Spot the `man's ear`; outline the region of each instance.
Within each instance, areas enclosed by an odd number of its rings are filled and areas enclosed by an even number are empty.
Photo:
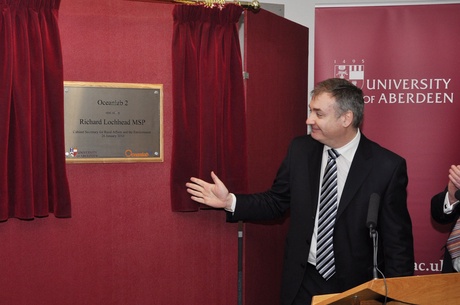
[[[353,115],[352,111],[349,110],[344,113],[343,112],[342,119],[342,125],[345,127],[349,127],[353,122],[354,115]]]

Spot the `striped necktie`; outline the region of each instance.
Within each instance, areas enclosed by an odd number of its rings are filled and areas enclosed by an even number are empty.
[[[447,241],[447,248],[453,260],[454,259],[460,256],[460,218],[458,218],[456,223]]]
[[[329,155],[322,182],[319,207],[318,226],[317,241],[316,264],[316,268],[326,281],[335,274],[335,266],[333,244],[333,231],[338,204],[337,200],[338,196],[337,189],[337,170],[336,159],[340,154],[332,148],[327,151]]]

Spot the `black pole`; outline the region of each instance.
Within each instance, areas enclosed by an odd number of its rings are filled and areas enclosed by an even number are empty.
[[[243,225],[242,221],[239,221],[238,224],[238,286],[237,290],[238,300],[238,305],[242,305],[243,303]]]

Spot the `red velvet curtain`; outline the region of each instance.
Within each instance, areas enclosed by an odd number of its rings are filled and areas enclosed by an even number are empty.
[[[199,205],[193,202],[186,191],[185,184],[193,175],[209,181],[211,169],[215,172],[232,192],[244,192],[247,187],[246,123],[244,89],[241,54],[238,33],[238,22],[242,13],[242,7],[235,5],[227,5],[223,8],[209,8],[200,6],[176,5],[173,11],[174,26],[172,52],[173,68],[173,142],[171,180],[172,211],[198,211]]]
[[[60,0],[0,0],[2,11],[0,18],[0,166],[0,222],[12,217],[23,219],[48,216],[50,212],[59,217],[71,217],[70,201],[70,195],[65,168],[64,126],[63,107],[63,74],[62,59],[58,21],[58,12]]]

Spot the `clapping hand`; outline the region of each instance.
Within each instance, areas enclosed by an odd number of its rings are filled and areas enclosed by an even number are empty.
[[[460,189],[460,165],[452,165],[449,170],[449,181],[448,185],[449,201],[452,203],[458,200],[459,199],[455,197],[456,192]]]

